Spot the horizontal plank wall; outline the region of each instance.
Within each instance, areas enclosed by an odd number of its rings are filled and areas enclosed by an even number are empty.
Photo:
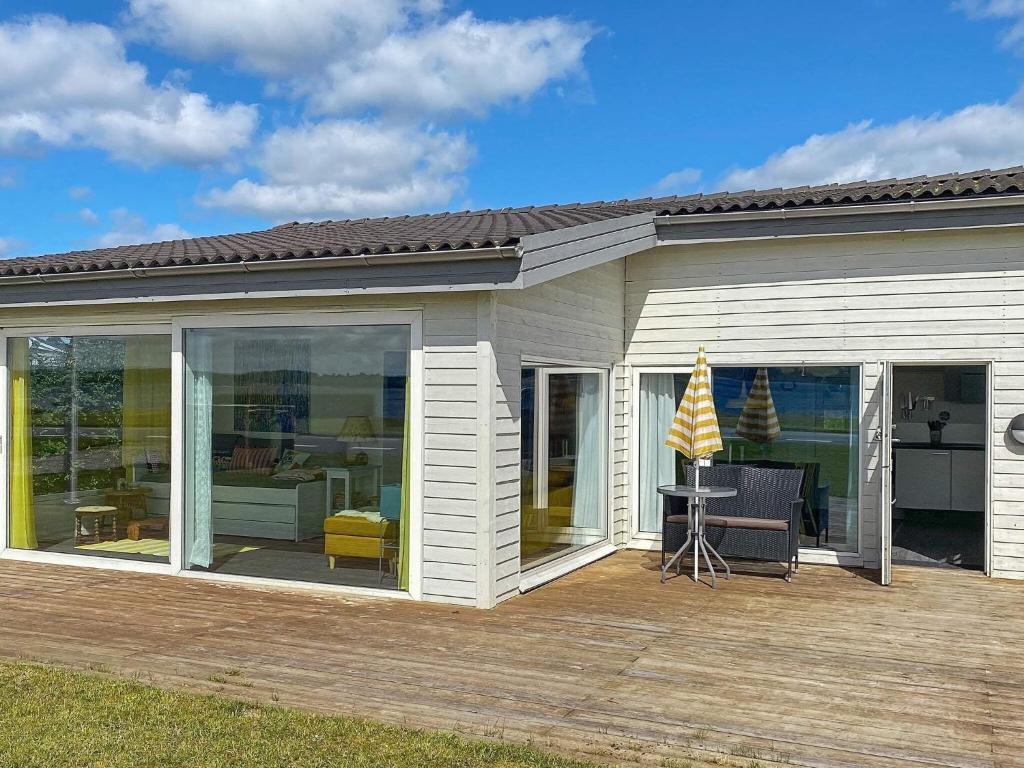
[[[355,297],[248,301],[244,300],[74,307],[18,309],[0,307],[0,327],[94,324],[120,325],[155,322],[166,323],[176,316],[228,312],[268,312],[389,309],[421,310],[423,314],[424,373],[423,502],[423,599],[465,605],[477,605],[477,299],[474,293],[436,295],[424,294],[395,297]]]
[[[700,342],[706,344],[711,364],[863,364],[861,547],[867,565],[878,565],[878,544],[879,448],[872,438],[879,422],[881,361],[992,361],[994,384],[992,438],[992,575],[1024,578],[1024,449],[1008,440],[1008,419],[1024,410],[1024,234],[1015,229],[978,229],[952,232],[815,238],[666,247],[628,257],[626,275],[627,364],[634,365],[682,365],[692,359]]]
[[[496,369],[495,414],[495,465],[494,594],[497,602],[519,592],[520,456],[520,390],[521,368],[523,359],[615,366],[609,385],[616,404],[613,426],[616,438],[611,447],[615,488],[610,506],[614,519],[622,516],[626,490],[625,447],[621,438],[624,420],[622,395],[615,382],[623,377],[617,374],[623,356],[624,328],[624,263],[620,260],[518,291],[496,291],[494,352]]]

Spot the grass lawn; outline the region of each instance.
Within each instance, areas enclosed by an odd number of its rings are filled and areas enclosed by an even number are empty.
[[[137,682],[27,663],[0,663],[0,765],[21,768],[102,767],[219,768],[230,766],[261,768],[363,768],[376,767],[442,768],[472,766],[503,768],[594,768],[593,764],[549,756],[527,747],[477,741],[341,717],[317,715],[212,696],[168,691]]]

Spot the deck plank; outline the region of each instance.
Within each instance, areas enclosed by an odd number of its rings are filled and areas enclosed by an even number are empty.
[[[866,572],[805,565],[791,585],[756,568],[712,589],[681,578],[660,585],[654,555],[624,551],[491,611],[400,601],[254,588],[169,577],[0,561],[0,657],[31,659],[150,679],[156,684],[516,741],[630,766],[680,758],[694,765],[799,765],[816,767],[1024,768],[1024,585],[956,571],[896,568],[894,586],[882,588]]]

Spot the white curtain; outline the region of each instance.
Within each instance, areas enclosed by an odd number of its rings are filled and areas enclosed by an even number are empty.
[[[212,339],[209,334],[200,331],[190,333],[187,339],[187,355],[192,377],[191,427],[187,439],[191,441],[191,460],[186,468],[192,475],[191,513],[188,517],[188,525],[186,531],[186,565],[193,566],[209,567],[212,561],[213,547],[212,516],[212,430],[213,364]]]
[[[599,533],[603,531],[602,516],[602,450],[601,419],[602,410],[601,383],[599,374],[579,374],[577,378],[576,421],[576,460],[572,507],[572,522],[574,543],[584,544],[601,537]]]
[[[659,373],[641,375],[639,412],[640,424],[639,476],[639,530],[643,532],[661,533],[661,500],[656,488],[661,485],[674,484],[676,452],[663,445],[677,408],[674,387],[674,375],[670,373]]]

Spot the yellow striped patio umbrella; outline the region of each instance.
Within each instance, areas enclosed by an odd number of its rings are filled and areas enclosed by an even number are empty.
[[[723,445],[712,395],[710,373],[703,346],[701,346],[685,392],[669,430],[669,436],[664,444],[694,461],[696,474],[695,483],[699,488],[699,466],[696,461],[723,449]]]
[[[736,434],[751,442],[768,444],[781,436],[781,430],[776,410],[771,393],[766,368],[758,368],[753,384],[736,426]]]

